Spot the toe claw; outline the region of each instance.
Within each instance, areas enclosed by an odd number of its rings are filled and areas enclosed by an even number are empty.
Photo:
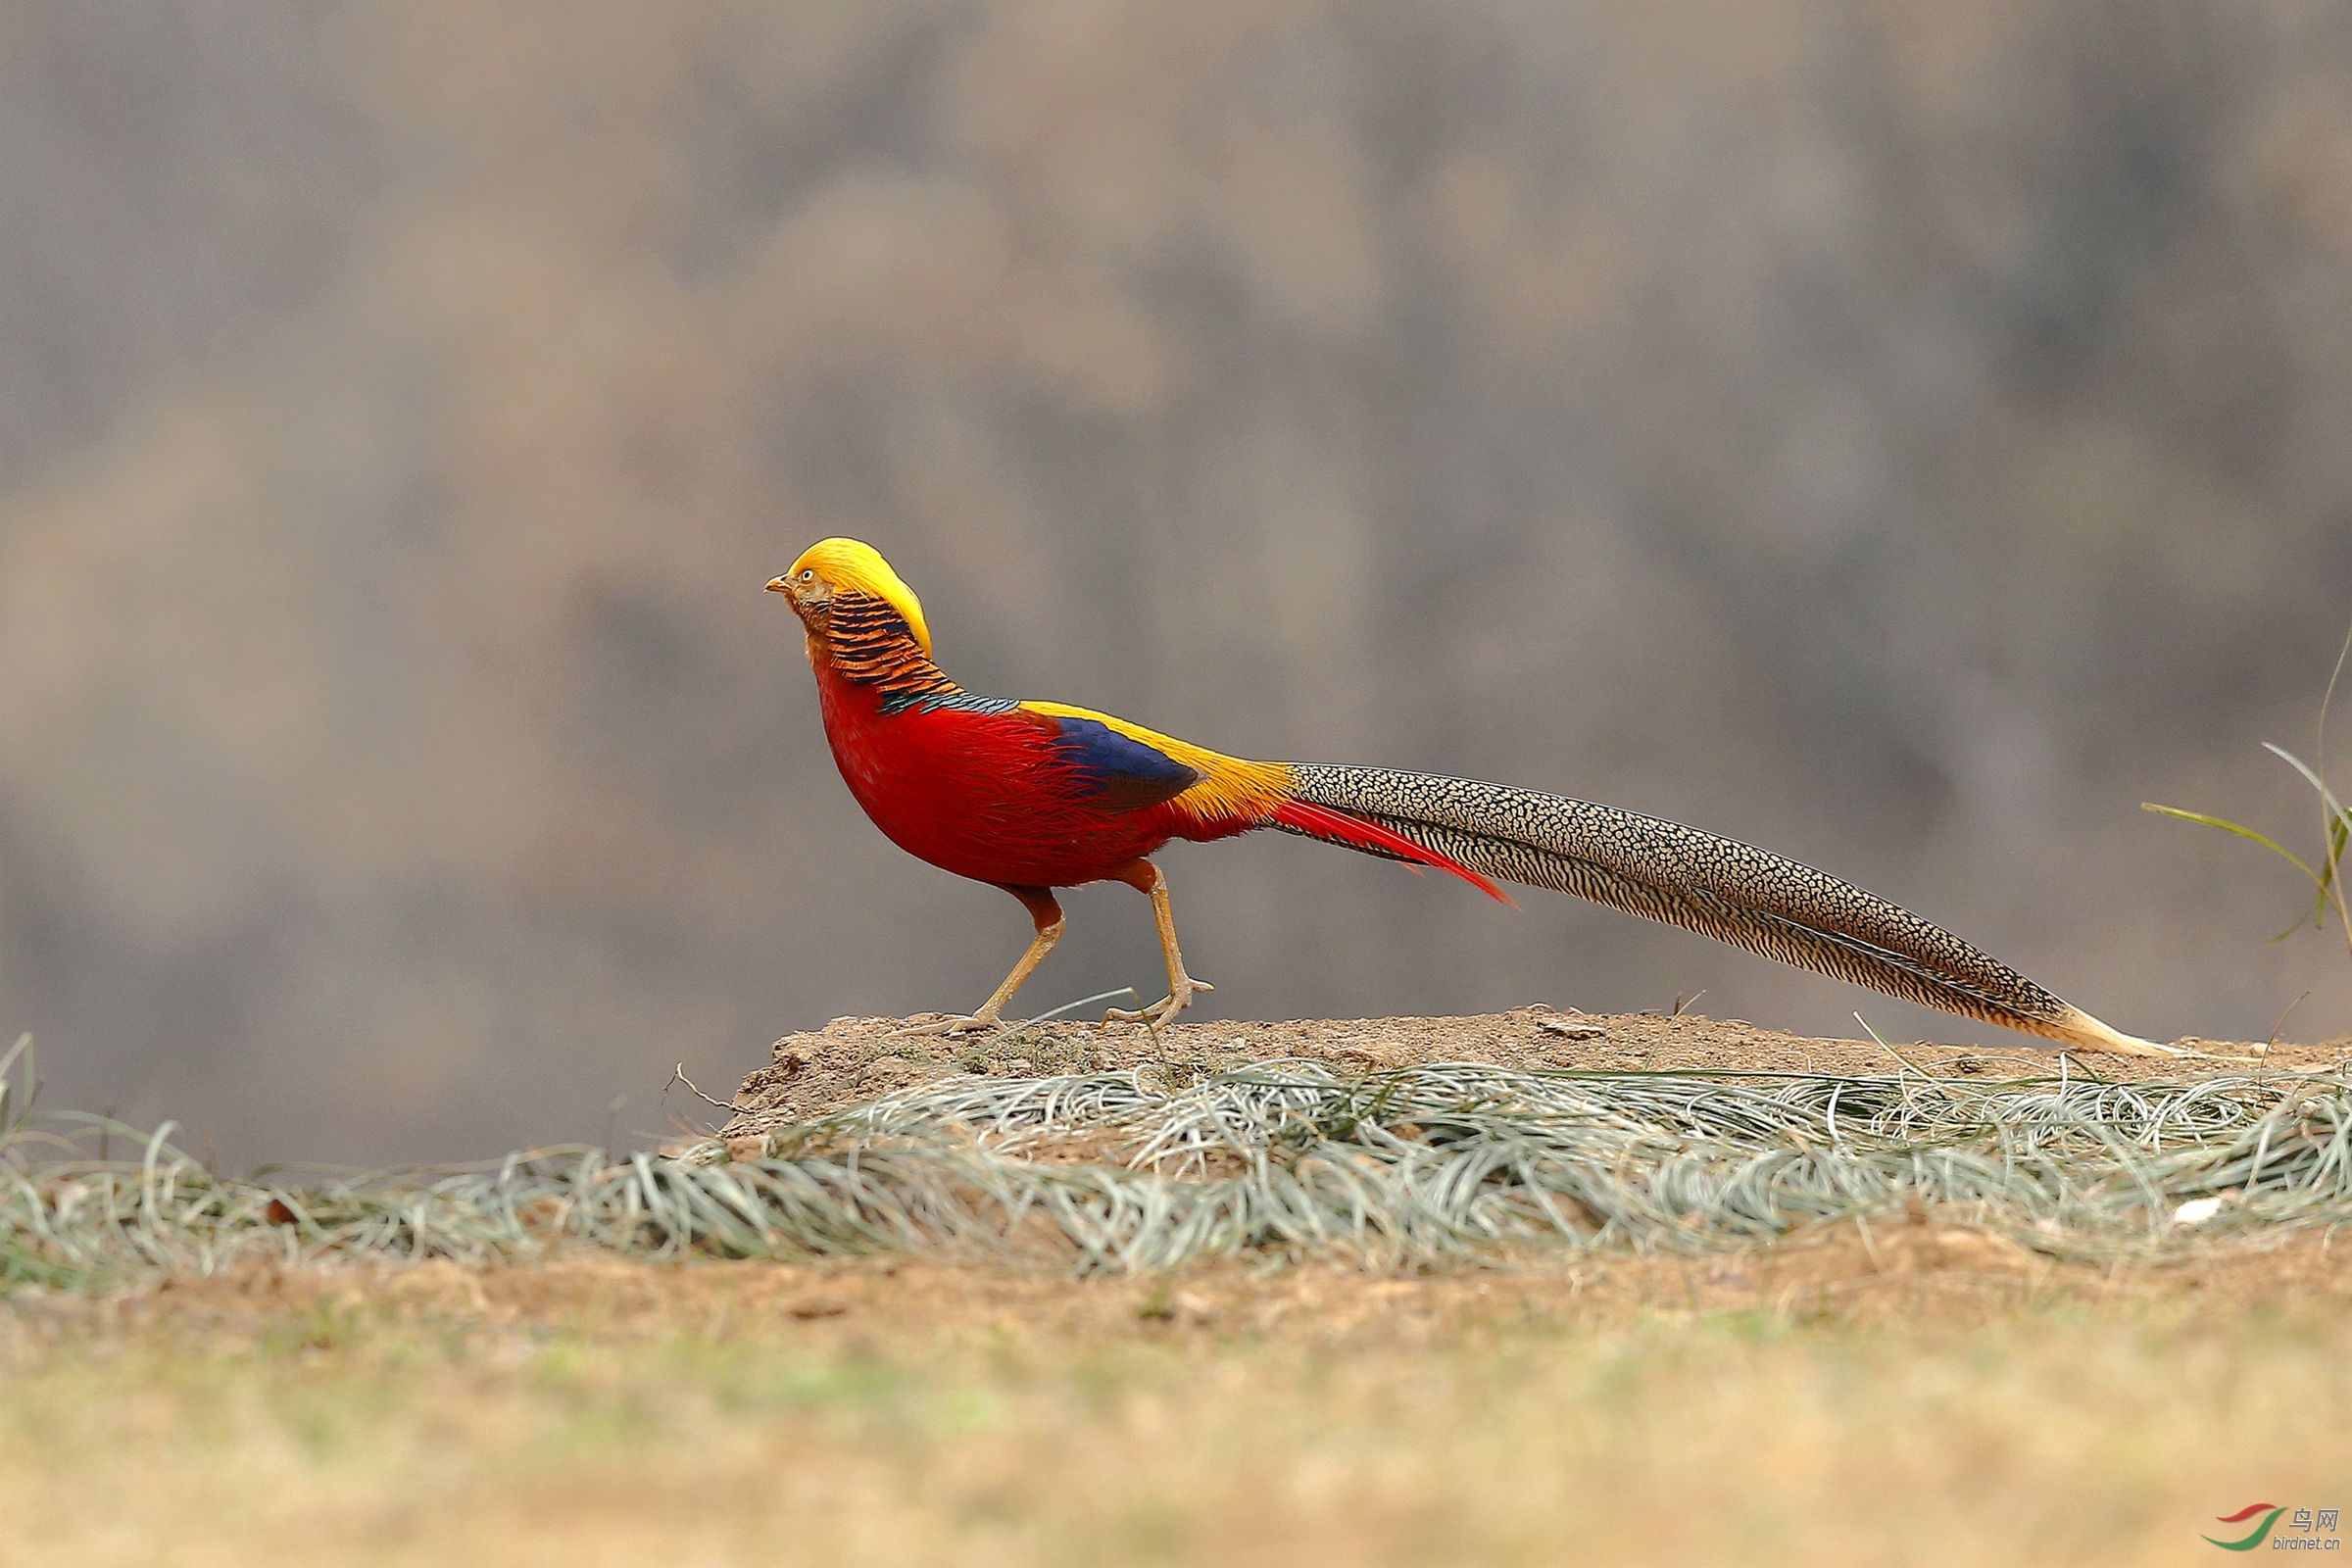
[[[1103,1021],[1105,1025],[1115,1022],[1141,1022],[1153,1029],[1166,1026],[1190,1004],[1196,994],[1213,991],[1214,987],[1206,982],[1187,977],[1182,986],[1158,1003],[1137,1009],[1111,1008],[1106,1010]]]

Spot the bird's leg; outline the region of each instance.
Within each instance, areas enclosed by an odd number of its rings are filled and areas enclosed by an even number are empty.
[[[1161,1002],[1141,1009],[1108,1009],[1104,1021],[1142,1021],[1153,1027],[1164,1026],[1200,993],[1213,991],[1213,985],[1187,975],[1177,939],[1165,876],[1155,864],[1140,858],[1115,875],[1130,886],[1150,895],[1167,970],[1170,995]]]
[[[1030,911],[1035,927],[1034,939],[1004,980],[973,1014],[951,1016],[932,1022],[906,1027],[892,1032],[892,1038],[936,1035],[952,1035],[992,1029],[1000,1022],[1003,1008],[1054,945],[1065,928],[1065,915],[1050,889],[999,883]]]

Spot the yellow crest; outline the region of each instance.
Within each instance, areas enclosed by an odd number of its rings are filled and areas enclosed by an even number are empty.
[[[794,563],[787,575],[796,579],[805,571],[812,571],[837,594],[865,593],[882,599],[901,614],[927,656],[933,647],[919,599],[874,547],[854,539],[835,537],[813,544]]]

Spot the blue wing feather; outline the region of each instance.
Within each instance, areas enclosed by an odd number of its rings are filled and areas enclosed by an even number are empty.
[[[1055,743],[1099,803],[1118,809],[1139,808],[1166,802],[1190,788],[1203,776],[1199,770],[1098,720],[1064,715],[1051,715],[1058,730]]]

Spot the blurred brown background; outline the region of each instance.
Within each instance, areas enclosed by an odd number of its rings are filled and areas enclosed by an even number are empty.
[[[872,538],[925,596],[944,661],[975,689],[1097,704],[1229,751],[1455,770],[1642,807],[1807,858],[1915,906],[2129,1030],[2262,1038],[2300,992],[2299,1039],[2347,1028],[2352,976],[2334,937],[2262,946],[2302,905],[2291,874],[2253,849],[2136,809],[2156,798],[2311,839],[2310,796],[2257,742],[2303,746],[2352,605],[2352,9],[2330,0],[1990,0],[1975,5],[1163,4],[198,5],[7,0],[0,27],[0,1036],[35,1032],[53,1102],[211,1130],[228,1158],[431,1159],[565,1138],[659,1131],[673,1060],[722,1094],[775,1035],[837,1015],[973,1004],[1027,934],[1010,901],[905,858],[856,813],[821,743],[797,627],[760,585],[824,532]],[[1890,1038],[2010,1039],[1559,898],[1505,911],[1457,887],[1279,836],[1168,857],[1209,1017],[1670,1004],[1843,1034],[1857,1005]],[[1159,973],[1143,901],[1116,887],[1076,896],[1074,934],[1025,995],[1041,1007]]]

